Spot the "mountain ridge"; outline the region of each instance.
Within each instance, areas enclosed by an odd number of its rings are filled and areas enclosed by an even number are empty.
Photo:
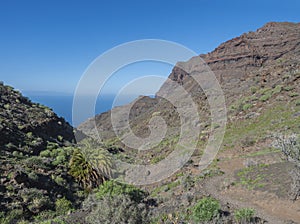
[[[205,61],[216,76],[225,94],[227,104],[228,108],[236,99],[233,98],[248,90],[253,86],[258,85],[262,88],[266,86],[276,85],[276,82],[280,81],[280,75],[287,73],[292,69],[295,70],[300,69],[298,61],[300,49],[300,23],[278,22],[270,22],[253,32],[245,33],[240,36],[227,41],[221,44],[210,53],[199,55]],[[175,66],[169,76],[169,79],[178,83],[188,90],[192,95],[196,95],[193,99],[198,103],[205,98],[199,89],[198,85],[194,82],[186,72]],[[99,133],[112,130],[108,123],[110,111],[95,116]],[[78,129],[92,136],[96,136],[96,133],[91,133],[91,129],[87,130],[85,126],[91,126],[95,119],[91,118],[90,121],[84,122],[78,126]],[[163,92],[172,91],[168,79],[161,87],[156,95],[162,95]],[[143,97],[144,104],[150,101],[147,97]],[[284,61],[284,63],[275,63],[279,59]],[[124,108],[128,106],[124,105]]]

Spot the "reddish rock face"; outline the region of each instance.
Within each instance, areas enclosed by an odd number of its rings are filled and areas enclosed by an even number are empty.
[[[272,85],[278,81],[279,76],[291,70],[296,70],[299,68],[300,60],[300,23],[291,23],[285,22],[281,23],[271,22],[254,32],[249,32],[237,37],[223,43],[210,53],[199,56],[207,63],[218,79],[227,98],[230,102],[232,97],[242,93],[250,87],[259,83],[262,87]],[[174,67],[169,77],[172,80],[177,82],[192,91],[199,91],[197,86],[190,82],[189,75],[178,67]],[[166,85],[163,85],[159,91],[165,91]]]
[[[272,22],[265,25],[254,32],[249,32],[223,43],[213,51],[207,54],[200,55],[214,73],[220,83],[226,99],[227,106],[231,105],[235,101],[246,92],[250,92],[250,88],[254,86],[257,88],[272,87],[282,83],[287,74],[293,76],[300,68],[300,23],[278,23]],[[208,108],[205,96],[200,86],[191,78],[189,74],[180,68],[175,66],[169,76],[170,79],[182,85],[199,105],[199,112],[204,112],[207,116]],[[141,120],[146,120],[156,111],[167,111],[165,101],[160,101],[156,98],[151,100],[146,97],[139,99],[139,105],[145,105],[141,108],[137,107],[133,107],[131,111],[131,121],[132,127],[137,127],[141,124]],[[97,129],[103,134],[104,138],[114,136],[110,123],[110,112],[96,116]],[[96,136],[91,127],[92,123],[90,119],[79,126],[80,130],[89,135]],[[169,94],[167,93],[172,90],[167,80],[158,91],[157,95]],[[182,63],[189,66],[192,60]],[[292,79],[294,81],[300,77],[295,75]],[[125,109],[128,105],[116,109],[119,110]],[[143,132],[138,127],[136,132]],[[137,108],[143,112],[137,113]]]

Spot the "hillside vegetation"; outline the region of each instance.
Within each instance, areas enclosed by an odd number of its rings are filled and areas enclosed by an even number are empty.
[[[228,123],[220,151],[206,170],[198,170],[201,156],[212,131],[219,128],[211,123],[209,105],[203,92],[190,74],[175,66],[170,74],[169,78],[185,88],[196,104],[201,120],[193,125],[201,130],[196,150],[187,163],[172,176],[159,182],[144,186],[134,186],[113,180],[117,159],[125,162],[150,165],[156,164],[170,154],[180,140],[180,116],[173,104],[157,95],[171,94],[172,86],[168,81],[161,87],[155,98],[141,96],[133,103],[112,109],[120,117],[130,107],[130,125],[135,135],[144,138],[150,135],[148,124],[152,117],[161,116],[169,127],[162,141],[150,150],[145,150],[141,153],[125,145],[121,140],[126,134],[121,132],[123,123],[118,126],[119,130],[113,130],[111,122],[111,110],[83,123],[75,130],[62,118],[58,117],[50,108],[33,103],[11,87],[0,83],[0,211],[0,223],[66,223],[70,224],[119,223],[139,224],[148,223],[157,224],[168,223],[172,224],[189,223],[300,223],[299,176],[299,166],[300,92],[300,24],[271,22],[254,32],[246,33],[222,44],[210,53],[201,56],[214,72],[224,92],[226,102]],[[76,143],[75,134],[81,131],[86,137],[81,141]],[[182,63],[191,67],[196,66],[191,60]],[[114,131],[121,133],[118,138]],[[177,98],[184,100],[182,95]]]

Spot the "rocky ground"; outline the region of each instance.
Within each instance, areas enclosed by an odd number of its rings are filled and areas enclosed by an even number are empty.
[[[70,201],[76,206],[79,198],[76,191],[80,190],[72,178],[68,173],[67,168],[68,160],[72,151],[75,140],[73,129],[63,118],[59,118],[51,109],[42,105],[31,102],[28,98],[24,97],[17,91],[12,88],[1,83],[0,88],[0,175],[0,216],[1,222],[7,223],[3,217],[9,217],[10,222],[22,219],[31,219],[47,210],[51,211],[55,211],[55,203],[59,200],[64,198]],[[44,214],[44,218],[48,216]]]

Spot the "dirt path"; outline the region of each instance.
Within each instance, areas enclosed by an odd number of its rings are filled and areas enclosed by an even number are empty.
[[[297,223],[300,223],[300,200],[293,202],[289,200],[280,198],[274,194],[267,192],[257,191],[253,190],[249,190],[238,185],[230,185],[230,183],[234,182],[234,172],[244,167],[243,163],[246,162],[244,158],[237,157],[226,161],[220,162],[219,166],[226,173],[222,176],[214,177],[208,180],[204,185],[204,190],[213,197],[217,198],[219,200],[224,204],[228,203],[235,207],[241,208],[246,207],[255,209],[256,215],[268,221],[269,223],[280,224],[286,223],[286,221],[291,220]],[[273,155],[269,155],[259,159],[265,162],[272,163],[278,162],[278,158]]]
[[[218,199],[223,203],[229,203],[235,207],[244,208],[242,207],[254,208],[256,212],[257,216],[261,217],[271,223],[276,223],[281,224],[288,220],[292,220],[295,222],[300,223],[300,205],[299,201],[294,203],[290,201],[280,199],[274,195],[263,192],[248,190],[241,187],[237,187],[233,186],[228,189],[224,190],[220,190],[217,186],[221,186],[224,181],[224,176],[216,177],[206,182],[204,187],[205,191],[213,197]]]

